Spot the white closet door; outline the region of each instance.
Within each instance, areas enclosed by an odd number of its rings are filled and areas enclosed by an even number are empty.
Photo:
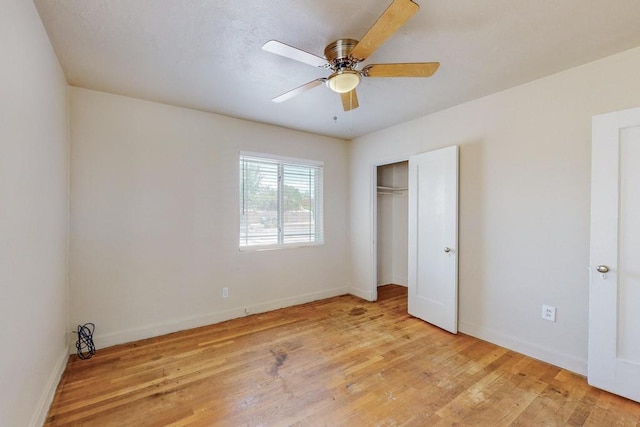
[[[408,312],[412,315],[453,333],[457,333],[457,321],[458,259],[457,242],[458,220],[458,146],[453,146],[410,157],[409,163],[409,281]]]

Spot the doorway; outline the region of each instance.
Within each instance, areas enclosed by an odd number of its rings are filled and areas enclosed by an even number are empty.
[[[414,155],[404,159],[373,165],[372,174],[373,189],[372,198],[373,234],[372,269],[372,300],[377,300],[378,286],[391,283],[406,286],[408,290],[408,313],[452,333],[457,333],[458,250],[457,246],[458,208],[458,161],[459,151],[457,146],[452,146]]]

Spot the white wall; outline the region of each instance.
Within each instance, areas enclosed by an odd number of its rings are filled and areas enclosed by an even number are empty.
[[[408,191],[392,191],[383,190],[378,192],[377,201],[377,285],[394,284],[408,286]],[[391,188],[407,188],[408,182],[408,162],[404,161],[383,165],[377,167],[378,185]]]
[[[640,69],[640,47],[573,69],[354,140],[350,150],[352,292],[361,295],[371,294],[371,165],[386,159],[452,145],[460,145],[459,321],[461,331],[491,341],[581,373],[586,372],[587,338],[591,117],[596,114],[640,105],[640,82],[635,71]],[[542,303],[557,306],[557,323],[540,320]]]
[[[348,242],[348,144],[344,141],[216,115],[77,88],[70,88],[71,124],[71,173],[70,314],[71,324],[94,322],[96,326],[95,344],[100,347],[228,319],[256,312],[346,293],[349,279]],[[281,250],[239,252],[239,154],[241,150],[324,161],[324,213],[325,245]],[[229,287],[229,298],[222,299],[222,287]]]
[[[21,0],[4,0],[0,9],[0,141],[0,291],[0,342],[3,346],[0,355],[0,426],[41,425],[66,360],[67,295],[66,291],[67,269],[68,156],[66,84],[63,74],[32,2]]]

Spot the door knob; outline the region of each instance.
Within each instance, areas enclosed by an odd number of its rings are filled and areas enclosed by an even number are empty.
[[[444,250],[445,253],[447,253],[451,252],[451,249],[449,247],[445,247]]]
[[[596,268],[597,271],[601,273],[605,273],[609,272],[609,267],[605,265],[598,265]]]

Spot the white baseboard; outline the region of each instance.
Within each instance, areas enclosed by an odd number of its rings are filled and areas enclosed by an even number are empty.
[[[55,394],[58,385],[67,365],[68,355],[66,351],[63,351],[60,355],[49,378],[38,403],[38,405],[29,425],[33,427],[40,427],[45,423],[47,415]]]
[[[349,288],[348,291],[350,294],[368,301],[374,301],[373,293],[372,290],[368,289],[353,288]]]
[[[506,335],[497,331],[477,326],[469,323],[461,322],[459,325],[460,332],[470,335],[483,340],[506,348],[523,354],[573,372],[586,376],[587,372],[587,360],[578,358],[543,347],[536,344],[525,341],[513,336]]]
[[[246,306],[213,313],[203,314],[185,318],[109,333],[102,335],[98,334],[94,335],[94,343],[98,349],[175,332],[217,323],[254,314],[261,313],[295,305],[306,303],[349,293],[349,289],[345,287],[300,295],[293,297]],[[69,354],[76,353],[75,342],[69,346]]]

